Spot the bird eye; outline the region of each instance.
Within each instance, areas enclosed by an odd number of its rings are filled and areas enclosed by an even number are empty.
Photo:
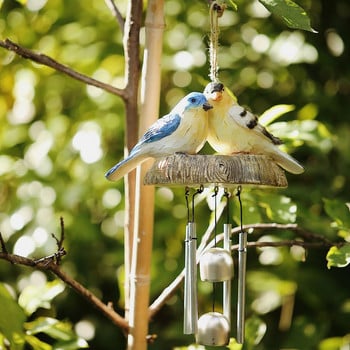
[[[196,98],[192,97],[191,99],[190,97],[190,102],[192,103],[196,103],[197,102]]]

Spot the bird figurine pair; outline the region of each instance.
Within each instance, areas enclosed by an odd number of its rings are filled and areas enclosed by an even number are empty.
[[[207,140],[212,148],[219,153],[225,155],[231,155],[237,153],[247,153],[267,155],[279,165],[290,173],[299,174],[304,171],[303,166],[291,156],[279,149],[282,141],[267,131],[258,121],[257,117],[238,104],[236,98],[228,93],[221,82],[211,82],[206,86],[204,93],[192,92],[180,100],[170,113],[157,120],[145,133],[126,158],[110,169],[105,175],[108,180],[117,181],[144,161],[150,157],[159,158],[176,153],[196,154],[204,145]]]

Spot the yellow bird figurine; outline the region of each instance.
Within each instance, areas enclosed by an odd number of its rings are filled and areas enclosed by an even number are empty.
[[[295,159],[277,147],[283,143],[279,138],[274,136],[263,127],[258,121],[258,117],[238,104],[235,96],[229,94],[222,83],[218,82],[211,82],[205,87],[204,94],[208,101],[213,107],[208,113],[209,120],[208,141],[212,148],[220,154],[229,155],[236,153],[246,153],[267,155],[280,166],[287,171],[294,174],[299,174],[304,172],[304,167]]]

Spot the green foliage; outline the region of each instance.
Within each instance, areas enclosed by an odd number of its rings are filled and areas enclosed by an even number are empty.
[[[0,305],[1,309],[0,322],[0,348],[7,341],[13,350],[23,350],[26,343],[36,350],[52,350],[57,349],[72,350],[86,348],[87,344],[85,340],[78,337],[73,330],[71,322],[63,322],[51,317],[35,317],[35,313],[40,308],[50,309],[52,300],[64,290],[64,285],[58,281],[52,281],[39,286],[29,285],[20,294],[17,302],[10,293],[4,284],[0,284]],[[43,334],[48,336],[53,340],[49,341],[41,340]],[[28,316],[35,319],[29,322],[25,322]]]
[[[0,284],[0,305],[2,310],[0,320],[0,333],[8,340],[11,345],[15,350],[22,349],[24,344],[23,323],[26,317],[24,311],[22,310],[6,288],[4,284]]]
[[[265,322],[263,322],[259,317],[253,316],[255,317],[251,317],[246,320],[245,329],[245,343],[243,349],[253,349],[260,343],[264,336],[266,332],[267,327]]]
[[[339,233],[343,238],[350,239],[350,218],[349,203],[344,203],[336,199],[332,200],[328,199],[324,199],[326,213],[334,220],[333,226],[339,229]]]
[[[310,20],[304,9],[302,8],[292,0],[259,0],[270,12],[279,17],[280,17],[287,26],[294,29],[300,29],[315,32],[310,25]]]
[[[327,262],[328,260],[327,267],[329,268],[333,266],[338,267],[343,267],[347,266],[350,262],[350,244],[346,244],[346,245],[339,247],[334,246],[329,249],[327,256]]]
[[[30,285],[24,288],[24,290],[22,291],[18,301],[19,305],[23,308],[27,315],[31,315],[39,308],[44,308],[49,309],[51,305],[50,304],[53,298],[54,298],[59,294],[63,292],[64,288],[64,284],[62,282],[55,280],[57,281],[48,282],[41,286],[36,286]]]
[[[62,260],[62,268],[106,301],[123,308],[123,259],[124,189],[122,181],[113,185],[104,179],[104,172],[123,157],[124,137],[124,107],[120,99],[95,88],[87,87],[53,70],[30,62],[0,49],[0,228],[9,251],[30,257],[40,257],[54,252],[57,246],[49,233],[59,231],[59,217],[63,215],[66,232],[65,247],[69,254]],[[349,242],[349,204],[350,130],[347,119],[350,69],[348,62],[349,0],[297,1],[261,1],[271,12],[253,0],[236,0],[237,7],[229,6],[220,20],[219,79],[238,96],[239,102],[262,116],[261,120],[273,134],[283,139],[284,149],[297,158],[306,168],[305,174],[297,176],[287,174],[289,187],[283,190],[243,188],[243,223],[294,223],[335,242]],[[306,249],[299,247],[267,247],[248,250],[247,303],[247,344],[258,350],[284,348],[331,350],[349,344],[350,309],[349,305],[348,244],[327,249]],[[0,38],[8,37],[24,46],[51,56],[76,70],[119,87],[124,85],[124,57],[121,31],[103,1],[84,2],[74,1],[20,2],[0,1]],[[70,290],[65,290],[55,281],[35,289],[36,282],[31,271],[0,261],[0,279],[20,294],[16,299],[0,284],[0,348],[7,339],[15,350],[25,346],[39,349],[87,347],[102,350],[125,346],[124,334]],[[208,81],[207,40],[210,33],[207,1],[188,2],[177,0],[165,1],[167,27],[164,34],[160,115],[167,113],[177,100],[190,91],[201,91]],[[186,220],[186,209],[183,189],[157,188],[152,268],[152,301],[183,269],[183,243]],[[150,323],[150,332],[159,335],[152,349],[170,349],[192,343],[194,338],[182,335],[182,292],[181,288]],[[304,239],[287,230],[270,229],[249,232],[249,241]],[[213,216],[204,196],[195,206],[199,240]],[[210,309],[212,300],[210,287],[200,286],[200,312]],[[72,333],[72,325],[87,320],[94,331],[89,335]],[[279,322],[292,298],[290,325],[280,329]],[[232,198],[232,217],[237,226],[240,222],[238,201]],[[287,19],[288,24],[307,31],[290,30],[281,25],[278,17]],[[320,34],[313,34],[307,14]],[[233,280],[233,305],[236,300],[236,280]],[[127,1],[117,3],[124,15]],[[241,349],[232,339],[229,348]],[[259,335],[263,336],[258,345],[253,345]],[[207,145],[202,153],[213,151]],[[343,269],[326,269],[334,265]],[[213,192],[207,191],[209,202]]]

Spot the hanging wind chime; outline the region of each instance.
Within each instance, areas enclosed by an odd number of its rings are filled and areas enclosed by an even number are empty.
[[[197,155],[175,154],[156,160],[144,179],[144,185],[183,185],[185,189],[185,197],[187,209],[187,221],[184,244],[185,250],[184,307],[184,321],[183,328],[184,334],[194,334],[198,344],[213,346],[223,346],[228,344],[232,327],[231,308],[231,283],[234,273],[234,265],[231,250],[231,236],[232,226],[230,222],[230,203],[231,197],[228,188],[235,187],[240,209],[240,232],[238,236],[238,272],[236,334],[237,343],[243,344],[245,332],[245,294],[247,247],[247,233],[243,228],[243,207],[241,198],[242,186],[246,184],[258,186],[281,187],[287,187],[287,181],[283,170],[266,155],[246,154],[242,153],[233,156],[217,155]],[[206,249],[199,254],[197,247],[197,236],[195,218],[195,197],[204,191],[204,186],[214,187],[214,246]],[[209,52],[210,60],[210,80],[215,83],[219,82],[217,56],[219,30],[218,18],[222,16],[225,6],[214,0],[210,7],[210,24],[211,28]],[[212,283],[212,290],[213,302],[211,311],[198,317],[197,268],[199,262],[200,279],[204,283]],[[217,206],[219,186],[223,188],[226,201],[226,218],[223,228],[223,245],[219,247],[217,237]],[[222,314],[216,310],[217,284],[222,282]],[[190,199],[190,187],[197,188]]]

